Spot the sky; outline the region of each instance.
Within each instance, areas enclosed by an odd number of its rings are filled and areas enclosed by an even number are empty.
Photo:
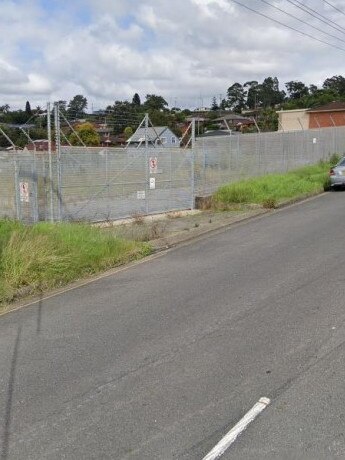
[[[45,106],[47,101],[70,100],[76,93],[88,97],[88,110],[104,108],[116,100],[132,100],[134,93],[138,93],[144,102],[146,94],[156,94],[164,97],[170,106],[193,108],[210,105],[214,96],[218,101],[226,96],[227,89],[235,82],[243,83],[254,80],[261,81],[270,75],[279,78],[280,89],[285,89],[284,83],[293,80],[320,86],[326,78],[336,75],[345,75],[345,0],[290,0],[121,0],[0,0],[0,105],[9,104],[12,109],[23,108],[28,99],[32,107]]]

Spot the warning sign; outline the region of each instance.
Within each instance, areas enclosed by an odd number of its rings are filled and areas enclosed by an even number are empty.
[[[19,187],[20,185],[20,201],[28,203],[29,201],[29,184],[26,182],[20,182]]]
[[[155,185],[155,181],[157,180],[153,177],[154,178],[150,178],[150,189],[152,190],[156,188]]]
[[[149,160],[150,173],[157,173],[158,162],[157,157],[151,157]]]

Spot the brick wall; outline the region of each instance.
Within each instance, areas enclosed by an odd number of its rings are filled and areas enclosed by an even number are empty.
[[[323,128],[337,126],[345,126],[345,111],[339,111],[335,112],[328,112],[310,113],[309,124],[309,129],[315,128],[319,128],[319,127]]]

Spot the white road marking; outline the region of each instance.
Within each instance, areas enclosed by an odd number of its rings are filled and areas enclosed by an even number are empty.
[[[220,457],[231,445],[236,439],[248,426],[270,403],[270,398],[262,397],[227,434],[223,437],[217,445],[202,459],[205,460],[214,460]]]

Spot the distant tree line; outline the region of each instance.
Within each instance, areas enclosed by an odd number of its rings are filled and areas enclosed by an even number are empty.
[[[218,102],[214,96],[210,112],[204,115],[209,118],[206,126],[213,126],[213,120],[226,111],[231,111],[239,114],[243,112],[256,115],[259,127],[265,131],[271,131],[277,129],[277,120],[276,109],[286,109],[311,108],[336,100],[345,102],[345,79],[341,74],[325,79],[320,89],[315,85],[309,85],[297,80],[285,82],[284,89],[280,89],[280,84],[277,77],[268,76],[260,82],[254,80],[242,83],[236,82],[227,89],[225,98]],[[92,128],[93,124],[104,123],[110,127],[112,134],[123,134],[127,137],[136,129],[147,112],[154,126],[169,126],[177,136],[181,136],[182,132],[181,127],[187,116],[191,115],[191,111],[187,109],[182,110],[176,107],[169,109],[167,101],[161,95],[147,94],[143,103],[138,93],[135,93],[130,101],[126,100],[117,100],[112,104],[94,113],[87,113],[88,102],[86,97],[80,94],[75,96],[68,102],[63,100],[59,101],[59,105],[62,116],[61,124],[67,138],[73,145],[80,142],[69,126],[73,124],[78,125],[79,132],[82,121],[88,124],[81,130],[88,143],[95,144],[99,141]],[[31,108],[30,102],[26,101],[24,110],[11,110],[8,104],[0,105],[0,126],[18,147],[22,147],[28,143],[28,139],[23,132],[7,125],[27,125],[27,131],[33,140],[46,138],[46,131],[47,121],[45,112],[41,107]],[[8,141],[0,134],[0,147],[8,146]]]

